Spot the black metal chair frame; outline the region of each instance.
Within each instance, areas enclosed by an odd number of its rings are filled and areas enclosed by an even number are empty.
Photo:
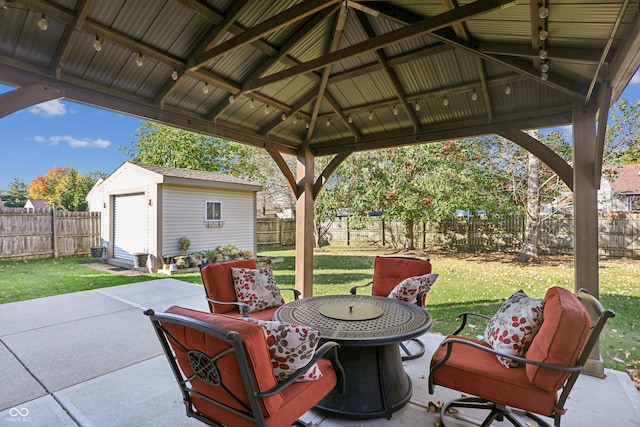
[[[582,351],[574,366],[567,366],[544,363],[502,353],[467,340],[451,337],[444,340],[440,345],[446,345],[447,349],[444,357],[431,367],[428,385],[430,394],[434,393],[434,373],[448,360],[455,344],[470,346],[493,354],[502,356],[525,364],[529,364],[570,373],[556,402],[557,412],[548,416],[554,418],[554,427],[560,427],[561,416],[565,411],[564,406],[568,397],[592,350],[599,338],[601,332],[609,318],[615,317],[615,312],[605,309],[598,300],[584,289],[580,289],[576,295],[585,307],[592,318],[591,331]],[[547,422],[535,414],[528,411],[524,411],[478,397],[464,397],[448,402],[442,406],[441,413],[442,425],[446,427],[445,418],[451,408],[466,408],[486,410],[491,411],[480,426],[489,427],[494,420],[501,421],[505,418],[515,426],[522,427],[528,427],[528,424],[522,424],[513,414],[526,417],[537,422],[539,426],[551,427]],[[464,312],[457,316],[462,318],[460,327],[452,334],[457,335],[465,328],[469,316],[475,316],[490,320],[489,316],[476,313]]]
[[[182,393],[187,416],[192,417],[208,425],[216,427],[226,427],[204,414],[196,410],[192,401],[192,394],[197,396],[228,411],[252,421],[259,427],[266,425],[265,419],[261,406],[261,399],[281,392],[292,384],[315,363],[322,358],[330,360],[336,372],[338,380],[336,387],[339,393],[344,393],[345,386],[344,379],[344,371],[338,359],[337,351],[339,344],[332,342],[326,342],[316,350],[314,357],[303,367],[268,391],[259,392],[254,383],[253,372],[242,337],[237,332],[223,330],[198,320],[179,315],[166,313],[156,314],[151,308],[143,312],[149,317]],[[167,322],[187,327],[205,333],[232,346],[213,358],[197,350],[191,350],[186,348],[161,325]],[[245,404],[220,382],[216,361],[220,358],[231,353],[235,354],[241,376],[250,405]],[[191,387],[190,383],[196,376],[207,384],[221,387],[236,402],[245,409],[242,411],[210,398]],[[169,339],[189,355],[189,362],[194,372],[193,377],[186,377],[180,368],[175,355],[169,343]],[[308,426],[303,421],[298,420],[293,424],[302,427]]]
[[[417,338],[413,338],[408,340],[418,346],[418,350],[412,353],[408,346],[407,342],[400,342],[399,346],[405,354],[401,357],[403,361],[413,360],[421,357],[425,354],[426,348],[423,342]],[[351,287],[349,291],[351,295],[357,295],[357,289],[367,287],[373,285],[373,281],[369,281],[368,283]],[[425,300],[424,299],[426,292],[421,292],[416,295],[415,304],[424,309],[424,305],[420,302]],[[393,258],[413,259],[423,261],[422,259],[405,257],[395,257]],[[430,262],[430,259],[426,259],[426,262]]]

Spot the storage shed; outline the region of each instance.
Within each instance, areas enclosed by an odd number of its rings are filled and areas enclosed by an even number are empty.
[[[155,271],[162,267],[162,256],[181,254],[177,241],[185,235],[190,241],[189,253],[212,249],[230,244],[237,246],[240,250],[256,252],[256,193],[262,189],[260,185],[223,174],[159,166],[130,162],[125,162],[108,177],[98,182],[87,196],[90,211],[101,211],[102,218],[101,239],[108,262],[118,265],[131,265],[137,254],[149,254],[147,264],[148,270]]]

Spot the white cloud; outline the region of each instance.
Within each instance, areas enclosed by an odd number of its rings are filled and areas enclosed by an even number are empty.
[[[640,69],[638,69],[630,81],[630,84],[640,84]]]
[[[78,139],[71,136],[66,135],[64,136],[52,136],[47,138],[40,136],[34,137],[34,141],[39,142],[47,143],[48,145],[55,146],[66,143],[70,148],[99,148],[101,149],[109,147],[112,143],[110,141],[102,139],[96,139],[94,140],[86,138],[84,139]]]
[[[51,118],[57,116],[63,116],[67,114],[66,105],[59,100],[54,100],[36,105],[28,110],[31,114],[47,118]]]

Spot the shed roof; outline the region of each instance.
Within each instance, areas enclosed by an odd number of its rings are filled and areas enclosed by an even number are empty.
[[[262,186],[256,183],[224,174],[202,171],[153,165],[134,162],[126,162],[117,169],[119,170],[130,166],[143,169],[143,170],[151,173],[157,183],[188,186],[205,187],[224,189],[250,191],[258,191],[262,190]]]

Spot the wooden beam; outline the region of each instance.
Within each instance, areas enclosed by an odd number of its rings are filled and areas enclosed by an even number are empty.
[[[299,189],[295,178],[291,170],[280,152],[271,147],[265,147],[265,149],[272,158],[282,173],[289,185],[293,193],[297,199],[300,195],[300,189]]]
[[[92,5],[92,0],[80,0],[76,6],[77,14],[74,19],[72,25],[67,25],[59,43],[56,54],[54,57],[52,67],[57,78],[59,78],[63,67],[71,51],[72,46],[77,38]]]
[[[478,0],[454,10],[446,12],[417,22],[368,40],[358,43],[324,56],[299,65],[259,79],[250,85],[243,85],[243,90],[253,90],[309,71],[318,69],[345,59],[387,46],[409,38],[433,32],[451,25],[456,22],[462,21],[506,6],[514,3],[514,0]]]
[[[323,170],[319,175],[314,184],[313,189],[313,199],[316,200],[321,190],[340,164],[351,154],[351,152],[345,151],[335,155],[329,163]]]
[[[13,90],[0,95],[0,119],[6,116],[26,108],[37,104],[55,99],[63,98],[65,94],[64,90],[58,88],[36,83],[34,83]]]
[[[200,54],[197,58],[192,68],[197,68],[219,57],[248,44],[291,24],[338,2],[340,0],[307,0],[296,5],[264,21],[252,28],[247,30],[233,38],[224,42],[213,48]]]

